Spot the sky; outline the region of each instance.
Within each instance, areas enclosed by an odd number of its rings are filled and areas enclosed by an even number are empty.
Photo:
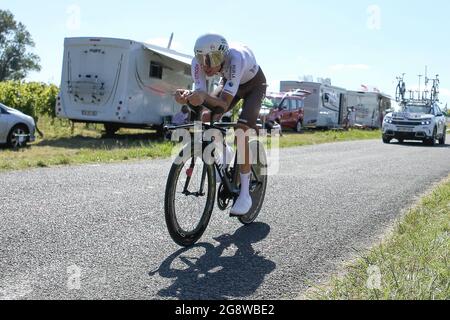
[[[416,90],[419,85],[419,75],[423,75],[428,65],[429,77],[439,74],[441,81],[441,100],[444,104],[450,101],[450,67],[448,60],[450,56],[449,22],[450,2],[446,0],[419,1],[415,0],[344,0],[340,1],[330,0],[268,0],[264,1],[240,0],[213,1],[209,0],[187,1],[167,0],[163,1],[67,0],[44,0],[36,1],[14,0],[0,0],[0,9],[12,11],[17,21],[24,23],[37,45],[32,51],[40,56],[42,71],[29,74],[27,80],[60,84],[64,38],[82,36],[123,38],[167,46],[170,35],[174,31],[174,40],[172,48],[191,55],[196,37],[209,32],[220,33],[231,42],[241,42],[252,49],[268,80],[270,91],[278,91],[280,80],[302,80],[307,74],[316,78],[331,78],[332,84],[351,90],[359,90],[362,84],[377,88],[390,95],[395,95],[396,77],[404,73],[408,87]]]

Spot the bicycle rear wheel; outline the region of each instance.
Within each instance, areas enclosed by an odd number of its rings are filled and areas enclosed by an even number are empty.
[[[245,225],[249,225],[255,221],[259,215],[264,203],[266,190],[267,189],[268,173],[267,157],[265,149],[262,143],[255,140],[256,141],[251,141],[249,146],[250,148],[251,159],[256,159],[256,161],[252,161],[252,174],[250,186],[250,194],[252,198],[253,205],[251,209],[248,214],[244,216],[239,218],[240,222]]]
[[[165,217],[168,230],[171,237],[178,245],[185,247],[191,246],[199,240],[205,231],[209,222],[214,207],[216,187],[215,180],[215,174],[213,166],[205,163],[202,159],[202,155],[189,155],[188,151],[191,147],[189,146],[181,153],[172,166],[168,178],[165,196]]]

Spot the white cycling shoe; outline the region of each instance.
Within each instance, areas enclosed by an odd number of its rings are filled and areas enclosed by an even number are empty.
[[[241,194],[232,208],[230,214],[232,216],[240,217],[245,215],[248,214],[253,205],[252,200],[250,196],[243,196]]]
[[[249,188],[251,174],[241,174],[241,190],[240,195],[231,210],[230,215],[239,217],[248,214],[253,205],[251,195],[250,197]]]

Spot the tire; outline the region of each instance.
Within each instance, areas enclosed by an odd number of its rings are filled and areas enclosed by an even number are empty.
[[[113,124],[104,124],[105,132],[106,132],[106,136],[113,136],[120,130],[120,126]]]
[[[193,245],[201,238],[207,227],[214,207],[216,190],[215,172],[213,165],[209,165],[202,161],[201,154],[194,157],[190,156],[189,152],[192,146],[188,146],[182,152],[172,166],[168,177],[165,195],[165,218],[167,227],[170,235],[174,242],[183,247],[188,247]],[[196,159],[196,167],[203,167],[193,173],[191,185],[195,186],[196,182],[201,180],[203,170],[206,170],[206,180],[204,192],[205,196],[191,196],[182,194],[185,184],[184,173],[190,168],[193,157]],[[206,202],[202,209],[200,204],[200,210],[191,210],[193,207],[185,204],[190,201],[195,205],[204,200]],[[185,224],[181,220],[184,218],[195,225],[186,230]],[[200,187],[198,182],[198,190],[187,190],[193,192],[199,191]]]
[[[439,140],[439,145],[445,145],[446,143],[446,139],[447,129],[448,128],[444,127],[443,135]]]
[[[295,132],[300,133],[303,131],[303,126],[301,121],[299,120],[296,125]]]
[[[388,138],[383,136],[382,141],[383,139],[383,143],[388,144],[390,144],[391,140],[391,138]]]
[[[156,138],[164,138],[165,136],[164,125],[160,125],[156,127]]]
[[[432,138],[427,139],[424,141],[426,145],[430,146],[434,146],[436,145],[437,133],[437,128],[434,128],[433,134]]]
[[[7,138],[7,146],[11,148],[16,149],[23,147],[25,147],[29,139],[24,139],[26,140],[21,142],[19,138],[15,137],[18,135],[25,135],[29,134],[29,130],[28,129],[25,125],[21,124],[14,126],[10,131]]]
[[[257,141],[250,141],[250,151],[253,159],[257,158],[257,163],[252,166],[252,172],[255,171],[259,179],[259,184],[255,178],[253,173],[252,176],[252,182],[250,188],[250,194],[252,198],[253,204],[251,209],[248,214],[244,216],[239,218],[239,220],[242,224],[247,225],[252,224],[256,220],[259,215],[264,203],[267,186],[268,176],[267,156],[264,147],[261,142]]]

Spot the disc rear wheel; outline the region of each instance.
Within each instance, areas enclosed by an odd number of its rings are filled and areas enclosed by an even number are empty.
[[[251,209],[248,214],[244,216],[239,218],[240,222],[246,225],[253,223],[257,218],[262,208],[264,203],[267,186],[268,176],[268,169],[266,152],[262,143],[258,141],[250,141],[250,149],[251,159],[255,159],[252,162],[252,171],[250,187],[250,195],[251,195],[253,204]]]

